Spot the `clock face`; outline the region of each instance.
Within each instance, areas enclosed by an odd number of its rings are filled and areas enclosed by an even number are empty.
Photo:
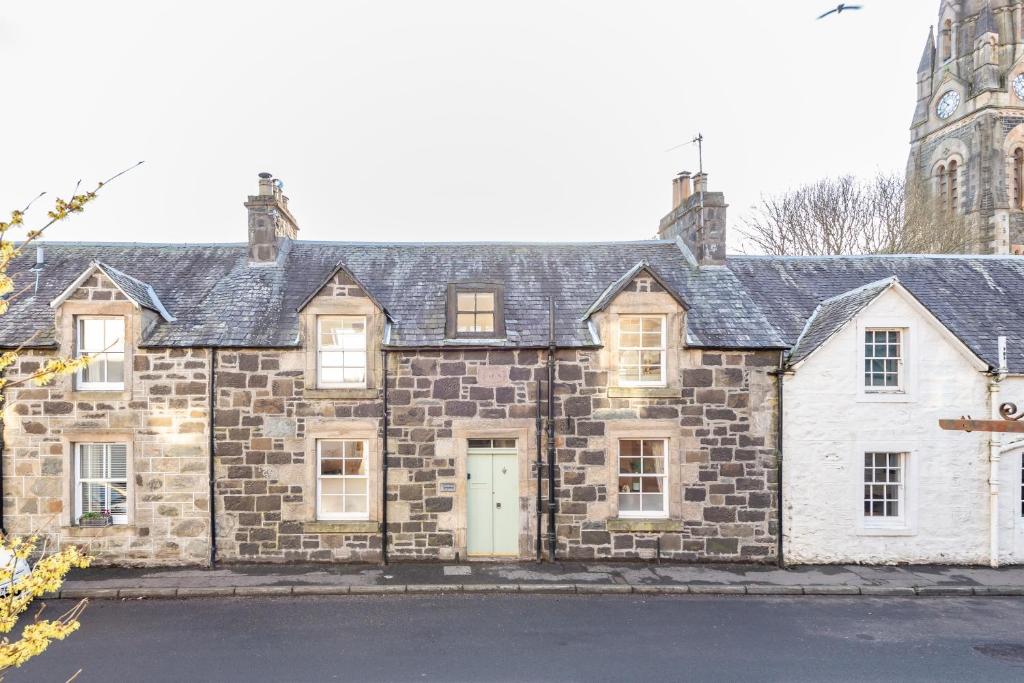
[[[1013,79],[1012,84],[1013,89],[1018,99],[1024,100],[1024,73],[1019,74]]]
[[[951,90],[944,93],[939,100],[936,107],[936,113],[940,119],[947,119],[955,112],[960,102],[960,96],[958,92]]]

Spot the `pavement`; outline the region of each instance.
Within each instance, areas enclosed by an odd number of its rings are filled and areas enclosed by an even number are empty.
[[[226,564],[213,568],[93,568],[73,572],[56,598],[166,598],[417,593],[525,593],[775,595],[956,596],[1024,596],[1024,566],[1000,568],[949,566],[810,566],[785,569],[770,565],[570,562],[540,563],[402,563],[384,566],[365,564],[305,564],[267,565]]]
[[[19,669],[4,671],[4,683],[65,681],[81,670],[74,683],[216,681],[220,683],[343,681],[743,681],[1022,681],[1024,672],[1024,598],[914,598],[655,595],[521,595],[451,594],[358,595],[269,598],[212,598],[192,600],[97,600],[84,612],[80,629]],[[48,602],[47,613],[59,614],[72,603],[62,600]]]

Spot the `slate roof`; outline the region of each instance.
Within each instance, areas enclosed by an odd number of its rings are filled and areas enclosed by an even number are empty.
[[[947,328],[992,367],[998,366],[998,336],[1006,336],[1008,343],[1008,366],[1011,373],[1024,374],[1024,258],[1012,256],[939,256],[894,255],[884,256],[780,257],[756,256],[729,256],[727,266],[740,280],[746,292],[756,301],[779,335],[792,347],[818,304],[824,300],[873,282],[893,276]]]
[[[898,280],[890,277],[849,291],[823,301],[818,305],[807,321],[800,335],[788,355],[788,359],[791,364],[798,363],[807,357],[850,322],[866,306]]]
[[[245,244],[176,245],[124,243],[45,243],[46,259],[37,289],[15,299],[8,314],[0,318],[0,347],[15,347],[36,333],[32,347],[54,346],[53,310],[47,305],[95,261],[151,289],[174,320],[159,321],[148,330],[143,346],[172,347],[205,346],[271,348],[292,347],[299,343],[298,309],[342,265],[388,313],[391,320],[391,347],[442,347],[455,343],[444,338],[447,284],[454,282],[503,281],[508,346],[541,347],[547,345],[547,296],[555,299],[557,344],[584,348],[595,344],[585,319],[588,309],[643,260],[688,305],[687,344],[700,348],[788,349],[796,343],[807,322],[822,301],[893,276],[984,361],[997,366],[997,336],[1008,336],[1010,372],[1024,374],[1024,258],[983,256],[728,257],[726,265],[694,268],[674,241],[647,240],[630,242],[574,243],[388,243],[295,241],[286,246],[277,264],[250,266]],[[16,291],[35,282],[33,255],[23,254],[11,266]]]
[[[634,242],[580,243],[364,243],[293,241],[276,264],[249,266],[245,244],[177,245],[117,243],[45,243],[46,263],[40,277],[39,292],[13,300],[9,313],[0,319],[0,347],[11,347],[38,333],[32,346],[54,346],[53,312],[47,305],[95,260],[149,283],[175,321],[155,324],[141,343],[146,346],[290,347],[299,344],[298,307],[317,290],[341,262],[381,305],[392,318],[391,347],[445,346],[453,343],[444,339],[446,292],[449,282],[504,281],[507,345],[540,347],[547,344],[547,296],[555,299],[557,343],[561,346],[590,346],[594,343],[583,315],[619,275],[644,259],[689,305],[688,343],[694,346],[730,348],[782,348],[785,344],[733,272],[724,267],[692,268],[674,241],[647,240]],[[33,259],[25,253],[11,267],[16,283],[34,283]]]

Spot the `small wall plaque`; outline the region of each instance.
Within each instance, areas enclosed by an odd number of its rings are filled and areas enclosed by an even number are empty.
[[[454,482],[441,482],[439,489],[440,493],[454,493],[456,490],[456,486]]]

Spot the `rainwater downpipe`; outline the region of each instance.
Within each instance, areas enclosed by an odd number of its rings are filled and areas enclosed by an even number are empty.
[[[383,425],[382,436],[382,449],[381,458],[382,466],[381,511],[381,559],[383,564],[388,564],[388,507],[387,503],[389,466],[388,461],[389,457],[388,446],[389,415],[388,394],[388,353],[387,349],[382,349],[382,421]]]
[[[784,409],[784,397],[785,361],[786,351],[780,351],[779,368],[776,373],[777,385],[777,423],[776,428],[777,444],[776,448],[777,454],[777,493],[776,497],[777,515],[777,562],[780,567],[785,567],[784,553],[783,530],[784,515],[783,510],[783,451]]]
[[[537,563],[543,560],[543,513],[542,500],[543,478],[543,460],[542,427],[543,423],[541,403],[542,381],[536,380],[536,412],[535,416],[536,448],[536,556]]]
[[[208,445],[209,495],[210,549],[209,565],[211,569],[215,568],[217,556],[216,512],[215,503],[215,488],[216,482],[215,453],[216,387],[215,379],[216,373],[217,351],[211,346],[208,350],[208,356],[210,360],[209,381],[209,395],[208,402],[209,408],[208,423],[209,441]]]
[[[989,546],[990,566],[999,567],[999,469],[1001,457],[1001,435],[997,432],[990,432],[989,437]],[[999,408],[1001,404],[1000,395],[1000,386],[1001,374],[997,373],[990,377],[988,387],[990,410],[990,418],[996,420],[1001,419]]]
[[[555,355],[557,350],[555,338],[554,305],[553,300],[549,297],[549,343],[547,363],[548,379],[547,414],[547,456],[548,478],[548,531],[549,561],[555,562],[557,542],[556,535],[556,515],[557,511],[555,469],[555,420],[554,399],[555,369]]]

